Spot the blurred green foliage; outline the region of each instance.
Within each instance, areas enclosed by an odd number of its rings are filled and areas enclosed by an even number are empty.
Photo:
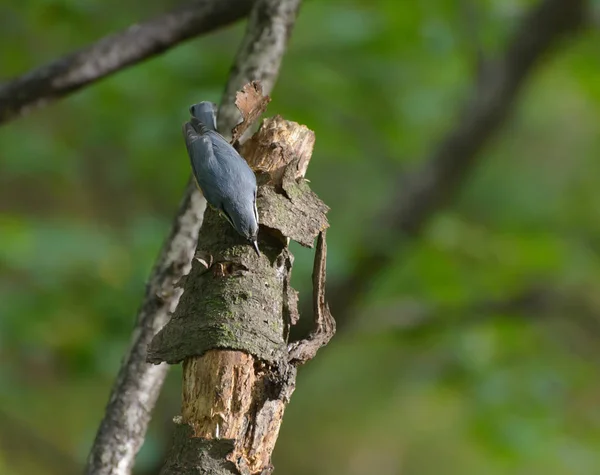
[[[393,265],[377,278],[372,291],[354,312],[354,320],[300,375],[275,454],[276,472],[292,475],[593,474],[600,468],[600,404],[598,325],[600,286],[600,36],[591,29],[542,62],[520,97],[519,104],[464,185],[457,202],[432,218],[421,238],[398,249]],[[201,100],[218,101],[244,26],[239,25],[188,43],[0,128],[0,474],[77,474],[92,441],[129,336],[145,283],[190,172],[180,129],[191,103]],[[330,205],[329,281],[346,277],[364,247],[388,245],[371,223],[392,195],[400,173],[424,160],[443,134],[455,125],[456,112],[473,87],[476,49],[463,2],[441,0],[421,2],[312,0],[304,3],[268,112],[309,125],[318,137],[308,176],[315,191]],[[0,78],[9,78],[172,6],[173,2],[7,0],[0,5]],[[473,0],[477,38],[490,58],[499,53],[532,0]],[[154,473],[169,441],[170,418],[179,411],[179,369],[174,369],[164,390],[138,464],[139,473]],[[546,309],[472,310],[477,302],[508,299],[540,283],[575,294],[580,305]],[[420,332],[403,331],[406,303],[433,305],[432,321]],[[309,290],[312,253],[296,246],[295,284],[305,296]],[[476,315],[443,325],[448,305],[460,316],[463,307]]]

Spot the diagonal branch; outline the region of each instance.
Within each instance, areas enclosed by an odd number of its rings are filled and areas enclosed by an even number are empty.
[[[398,245],[402,245],[403,240],[417,237],[427,222],[439,211],[450,204],[481,157],[481,152],[504,123],[527,79],[541,59],[555,48],[560,41],[582,28],[587,4],[586,0],[544,0],[528,13],[510,41],[503,56],[495,63],[487,64],[482,77],[475,81],[472,93],[456,121],[456,125],[443,139],[428,160],[412,174],[399,181],[397,195],[389,199],[390,207],[383,212],[377,223],[384,223],[393,238],[387,241],[385,246],[369,246],[348,278],[338,283],[330,293],[332,297],[331,306],[339,327],[346,323],[349,312],[369,289],[370,283],[391,264],[393,255]]]
[[[131,473],[135,458],[144,440],[151,414],[168,370],[168,365],[153,366],[146,363],[146,349],[153,336],[166,324],[179,301],[182,290],[176,287],[177,282],[190,271],[190,264],[195,248],[206,202],[198,192],[187,190],[182,201],[168,237],[153,268],[137,318],[130,348],[124,359],[113,387],[107,407],[89,455],[85,474],[90,475],[127,475]]]
[[[0,85],[0,124],[17,117],[35,108],[51,102],[124,68],[164,52],[181,42],[196,36],[213,31],[247,16],[255,0],[195,0],[161,16],[143,23],[130,26],[125,31],[108,36],[91,45]]]
[[[196,245],[206,203],[190,180],[175,218],[169,235],[165,242],[152,272],[138,316],[131,347],[122,365],[112,391],[106,411],[89,456],[86,471],[87,475],[128,475],[133,467],[134,459],[143,442],[151,414],[168,369],[165,364],[157,366],[146,363],[147,346],[157,331],[165,325],[178,304],[182,291],[176,284],[189,272]],[[219,111],[219,125],[221,130],[232,130],[239,118],[231,112],[235,107],[235,95],[228,92],[252,80],[260,80],[266,95],[272,90],[299,4],[299,0],[269,0],[258,2],[252,11],[246,33],[236,57]],[[233,5],[230,1],[221,0],[222,4]]]

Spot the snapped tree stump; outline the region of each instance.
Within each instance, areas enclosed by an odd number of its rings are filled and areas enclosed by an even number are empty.
[[[310,189],[304,177],[314,146],[315,134],[306,127],[277,116],[264,121],[259,131],[241,146],[241,153],[256,172],[259,185],[257,205],[261,225],[259,235],[260,257],[215,210],[207,207],[191,271],[181,284],[184,291],[172,319],[155,337],[148,349],[148,362],[183,363],[182,414],[174,419],[177,426],[172,447],[161,471],[161,475],[188,474],[268,474],[272,472],[271,458],[286,406],[295,387],[296,367],[314,357],[319,348],[327,343],[335,331],[335,323],[326,304],[324,291],[326,250],[325,236],[327,207]],[[290,285],[293,257],[287,248],[290,238],[310,247],[317,241],[313,278],[313,305],[315,328],[305,340],[288,343],[290,327],[298,320],[297,293]],[[234,141],[244,133],[238,129],[234,133]]]

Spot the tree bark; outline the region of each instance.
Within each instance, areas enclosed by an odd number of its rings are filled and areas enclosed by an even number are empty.
[[[183,397],[181,417],[176,418],[176,435],[161,474],[268,474],[273,470],[270,461],[286,406],[295,387],[296,367],[314,357],[318,349],[329,341],[335,330],[335,324],[326,304],[324,291],[326,250],[324,232],[328,225],[325,216],[327,208],[310,190],[303,177],[313,149],[314,134],[304,127],[278,117],[265,121],[259,132],[243,148],[243,154],[262,179],[257,202],[261,225],[259,237],[260,257],[253,250],[215,210],[207,208],[192,269],[183,284],[184,292],[173,318],[155,337],[148,350],[148,360],[154,363],[183,361]],[[290,237],[310,246],[316,237],[318,244],[315,258],[313,298],[315,329],[307,339],[288,345],[289,328],[298,320],[297,295],[290,285],[293,258],[287,247]]]

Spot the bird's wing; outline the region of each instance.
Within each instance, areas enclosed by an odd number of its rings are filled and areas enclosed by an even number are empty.
[[[256,176],[246,161],[233,146],[228,143],[218,132],[210,131],[206,133],[210,137],[214,152],[219,158],[220,161],[227,157],[229,163],[235,163],[236,182],[242,182],[250,189],[256,189]]]
[[[219,210],[233,228],[236,229],[236,227],[232,219],[227,211],[225,206],[223,205],[220,206]]]
[[[192,121],[185,123],[183,127],[183,133],[194,176],[195,179],[205,195],[207,190],[203,189],[202,183],[209,161],[215,158],[212,144],[209,137],[205,134],[201,127],[198,127],[199,121]]]

